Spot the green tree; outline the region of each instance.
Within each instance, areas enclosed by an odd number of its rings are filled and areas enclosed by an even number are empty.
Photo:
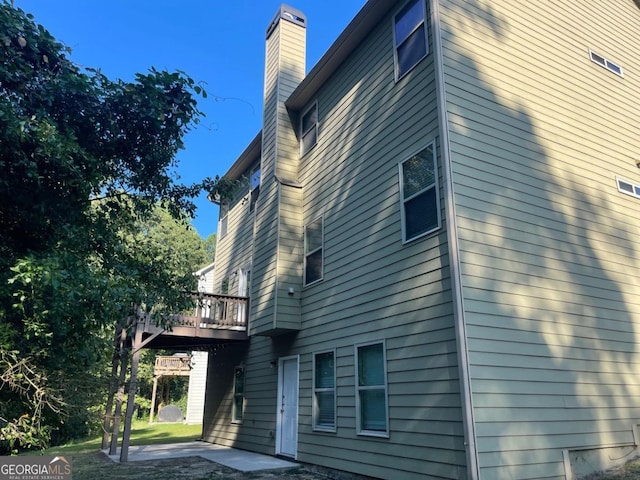
[[[217,237],[216,233],[211,233],[205,240],[205,247],[207,254],[207,261],[210,263],[214,261],[217,242]]]
[[[188,246],[186,220],[195,210],[192,198],[211,186],[209,178],[192,185],[181,185],[175,177],[176,153],[184,146],[182,138],[200,118],[195,97],[205,91],[184,73],[151,70],[146,74],[137,74],[132,82],[109,79],[98,70],[82,69],[68,59],[69,50],[33,21],[32,17],[5,0],[0,0],[0,358],[3,368],[0,378],[0,449],[40,446],[86,432],[89,421],[76,413],[98,401],[110,377],[104,372],[115,324],[135,313],[135,306],[153,307],[159,313],[185,307],[185,292],[193,287],[194,278],[178,269],[177,253]],[[173,250],[157,239],[167,211],[178,221],[174,236],[185,242]],[[195,251],[186,263],[201,259]]]

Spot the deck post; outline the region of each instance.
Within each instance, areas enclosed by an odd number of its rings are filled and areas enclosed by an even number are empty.
[[[158,380],[158,376],[154,375],[153,383],[152,396],[150,411],[149,422],[150,424],[153,423],[153,420],[155,412],[155,406],[157,390]]]

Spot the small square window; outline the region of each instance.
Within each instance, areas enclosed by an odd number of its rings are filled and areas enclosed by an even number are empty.
[[[620,178],[616,178],[617,182],[618,191],[625,194],[638,198],[640,198],[640,185],[624,180]]]
[[[590,59],[594,62],[615,74],[622,77],[623,75],[622,67],[606,58],[598,54],[592,50],[590,50]]]
[[[387,398],[386,357],[384,341],[370,344],[356,346],[356,390],[357,434],[380,436],[389,436]]]
[[[336,428],[336,408],[335,385],[335,353],[331,351],[317,354],[314,355],[314,368],[313,372],[314,376],[313,407],[313,426],[314,430],[335,432]]]
[[[318,134],[318,112],[317,103],[315,103],[305,111],[302,116],[300,122],[300,155],[302,156],[308,152],[317,142]]]
[[[593,61],[604,67],[606,67],[606,62],[605,58],[592,51],[590,53],[592,61]]]
[[[425,9],[423,0],[410,0],[394,18],[394,35],[396,74],[396,80],[400,79],[424,58],[428,55],[428,45],[425,18]]]
[[[618,75],[622,75],[622,71],[621,67],[614,63],[608,60],[607,59],[606,66],[607,68]]]
[[[400,163],[401,211],[403,241],[407,242],[420,237],[440,228],[440,216],[435,147],[433,143],[418,153]]]
[[[619,188],[620,190],[631,193],[634,193],[634,186],[631,184],[621,180],[618,181]]]
[[[304,283],[306,285],[319,281],[323,278],[323,220],[322,217],[310,223],[305,227],[304,238],[305,260]]]

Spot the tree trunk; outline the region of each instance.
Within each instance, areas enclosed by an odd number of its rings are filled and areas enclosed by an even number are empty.
[[[132,358],[128,397],[127,404],[121,451],[120,456],[120,462],[125,464],[128,460],[128,453],[133,413],[135,405],[135,396],[137,388],[137,374],[139,363],[142,339],[142,335],[144,328],[140,321],[136,317],[136,322],[133,327],[135,333],[132,345]]]
[[[120,362],[120,357],[125,346],[126,336],[126,331],[121,323],[117,323],[114,338],[114,353],[112,359],[112,368],[105,412],[105,416],[103,426],[103,435],[101,448],[104,450],[109,447],[109,438],[112,431],[112,423],[114,416],[113,407],[114,409],[114,398],[118,389],[118,373]]]
[[[122,411],[122,406],[124,395],[124,391],[129,354],[125,345],[122,346],[120,357],[120,363],[118,379],[118,390],[116,400],[115,412],[113,419],[113,426],[109,451],[109,455],[115,455],[117,451],[118,438]],[[131,319],[128,319],[127,324],[123,331],[122,335],[126,341],[127,333],[131,324]]]

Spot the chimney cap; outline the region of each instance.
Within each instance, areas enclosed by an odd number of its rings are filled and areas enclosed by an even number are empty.
[[[281,19],[283,19],[305,28],[306,28],[306,16],[299,10],[284,4],[279,8],[279,9],[274,18],[270,23],[267,29],[266,34],[266,38],[270,38],[269,37]]]

